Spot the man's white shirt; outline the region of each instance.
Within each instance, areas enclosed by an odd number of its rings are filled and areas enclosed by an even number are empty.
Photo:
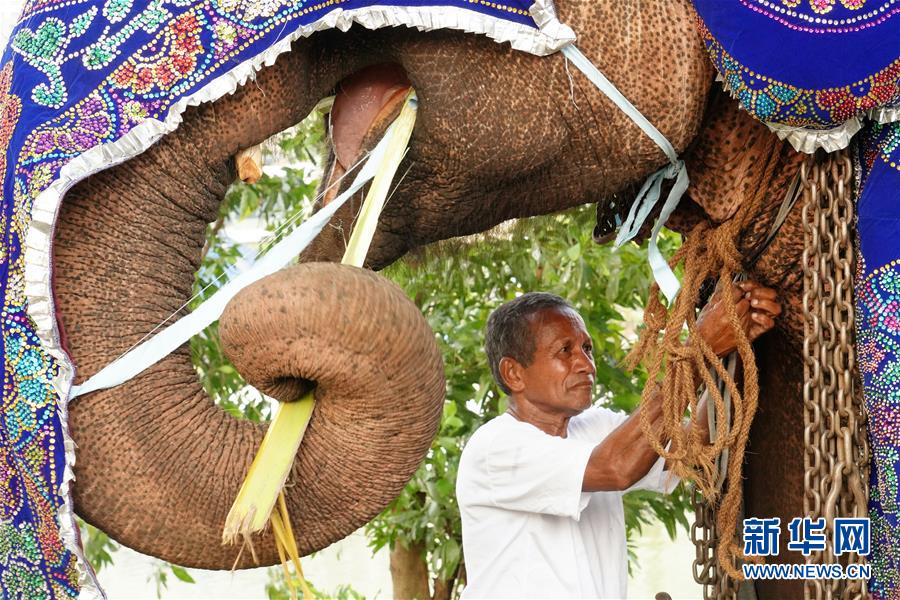
[[[567,438],[552,436],[505,413],[480,427],[468,442],[461,457],[456,490],[462,518],[464,554],[468,583],[462,598],[626,598],[627,558],[622,492],[583,493],[581,489],[586,465],[595,446],[627,419],[627,415],[596,406],[569,420]],[[631,488],[669,493],[678,483],[677,477],[663,469],[663,460],[659,459],[644,478]]]

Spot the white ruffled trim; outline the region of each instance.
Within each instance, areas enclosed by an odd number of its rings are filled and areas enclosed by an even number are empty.
[[[336,9],[315,23],[300,27],[262,52],[215,79],[189,97],[182,98],[170,108],[164,120],[147,119],[116,141],[92,148],[69,162],[61,169],[57,178],[35,199],[25,245],[25,292],[28,303],[28,313],[36,325],[36,333],[46,351],[53,356],[59,366],[59,373],[51,382],[58,397],[58,410],[62,426],[66,464],[59,492],[63,499],[63,505],[59,512],[60,532],[66,548],[76,555],[82,599],[105,598],[91,566],[85,559],[75,521],[69,486],[74,479],[75,445],[68,431],[68,395],[75,376],[74,368],[60,345],[52,293],[52,243],[56,220],[61,202],[67,190],[86,177],[139,155],[164,135],[175,130],[182,121],[182,114],[187,108],[232,94],[265,66],[271,66],[279,55],[289,50],[292,42],[320,30],[336,28],[346,32],[354,22],[372,30],[392,26],[407,26],[422,30],[453,29],[485,35],[500,43],[510,42],[512,48],[538,55],[547,55],[576,40],[573,31],[558,21],[551,0],[536,0],[530,10],[540,29],[500,20],[474,11],[452,7],[372,7],[348,11]]]
[[[559,50],[564,46],[575,41],[576,37],[572,29],[562,23],[558,20],[553,0],[537,0],[531,7],[529,11],[533,19],[545,36],[553,40],[568,40],[568,41],[558,45],[553,51]]]
[[[870,118],[871,118],[883,124],[888,124],[900,121],[900,105],[896,106],[888,106],[875,109],[870,113]]]
[[[834,152],[845,148],[849,145],[852,138],[862,127],[861,119],[855,117],[846,121],[841,125],[832,129],[824,130],[814,130],[782,125],[766,122],[765,124],[782,140],[787,140],[797,151],[812,154],[820,147],[828,152]]]
[[[853,117],[835,128],[824,130],[817,130],[764,122],[781,140],[786,140],[799,152],[810,154],[821,148],[828,152],[835,152],[848,147],[854,135],[863,127],[862,117]],[[900,121],[900,106],[889,106],[871,110],[865,115],[869,118],[885,124]],[[724,90],[733,98],[737,100],[737,96],[719,72],[716,71],[716,81],[721,82]],[[742,109],[746,109],[738,102]]]
[[[863,126],[863,118],[855,117],[846,121],[838,127],[828,130],[813,130],[768,123],[765,124],[783,140],[787,139],[796,150],[810,154],[814,153],[816,149],[822,148],[828,152],[834,152],[845,148],[849,145],[852,138]],[[883,124],[887,124],[900,121],[900,106],[887,106],[868,111],[866,116],[870,119]]]

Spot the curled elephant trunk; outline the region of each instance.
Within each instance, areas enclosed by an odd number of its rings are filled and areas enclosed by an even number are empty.
[[[319,524],[315,532],[299,526],[300,547],[320,547],[346,535],[346,523],[363,524],[395,497],[415,471],[436,432],[440,420],[445,386],[441,356],[426,320],[398,286],[370,271],[332,263],[305,263],[284,270],[245,289],[231,301],[221,319],[219,329],[224,350],[244,378],[261,391],[283,401],[295,401],[315,385],[316,408],[288,482],[301,520],[311,518]]]
[[[438,426],[444,390],[443,370],[434,337],[415,307],[398,288],[377,275],[340,265],[301,265],[262,280],[235,298],[221,326],[226,346],[246,378],[280,399],[295,400],[307,384],[316,384],[317,405],[287,482],[286,500],[301,554],[308,554],[346,536],[380,512],[408,480],[427,451]],[[56,224],[53,257],[55,303],[63,344],[78,369],[76,383],[83,382],[184,307],[200,264],[207,226],[216,219],[225,190],[235,177],[233,153],[299,121],[334,86],[306,76],[305,53],[294,52],[258,77],[257,83],[215,103],[187,110],[181,126],[135,159],[94,175],[68,191]],[[137,377],[115,388],[79,396],[69,406],[69,426],[78,448],[73,493],[77,514],[118,541],[141,552],[192,568],[229,569],[239,549],[221,544],[224,521],[265,433],[265,425],[227,415],[204,393],[186,344]],[[275,564],[278,558],[271,532],[254,542],[259,564]],[[282,89],[283,110],[269,110],[272,89]],[[255,566],[247,552],[237,567]],[[248,114],[262,115],[259,122],[248,122]]]
[[[286,483],[285,496],[301,555],[323,548],[353,532],[380,512],[398,494],[420,464],[439,426],[445,387],[442,360],[435,338],[423,316],[400,288],[376,273],[334,263],[299,264],[261,280],[236,295],[219,321],[222,344],[238,370],[259,389],[282,400],[296,400],[314,384],[316,407]],[[185,348],[121,387],[80,397],[73,403],[72,421],[80,447],[75,495],[80,514],[119,541],[138,550],[185,566],[226,569],[233,564],[239,548],[220,544],[225,518],[264,434],[263,425],[230,417],[204,396]],[[278,561],[270,531],[255,546],[260,565]],[[246,552],[239,566],[252,567]],[[80,326],[73,338],[81,338],[85,332]]]

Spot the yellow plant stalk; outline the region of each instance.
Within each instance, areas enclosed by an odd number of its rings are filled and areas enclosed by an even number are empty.
[[[383,161],[373,179],[342,259],[342,264],[362,267],[377,226],[378,219],[386,201],[389,189],[400,163],[404,156],[415,123],[417,102],[415,92],[411,90],[400,113],[391,126],[392,136],[388,143]]]
[[[310,392],[298,401],[279,405],[226,520],[223,532],[223,543],[229,544],[241,539],[256,559],[250,535],[261,531],[271,522],[278,551],[292,595],[296,598],[296,588],[287,571],[286,555],[294,563],[305,598],[311,598],[311,593],[303,576],[296,544],[283,495],[283,488],[312,414],[315,402],[314,393]],[[410,92],[400,114],[388,130],[389,140],[385,155],[372,182],[341,263],[362,267],[393,179],[406,150],[415,121],[416,111],[416,98],[414,90]],[[272,512],[277,500],[278,511]]]
[[[223,543],[233,543],[242,537],[249,542],[249,534],[264,530],[277,498],[286,481],[315,404],[314,394],[310,392],[297,402],[279,403],[273,418],[226,520],[223,532]],[[250,543],[251,552],[256,556]]]

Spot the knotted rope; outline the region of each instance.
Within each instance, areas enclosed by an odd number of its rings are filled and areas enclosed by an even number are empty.
[[[641,399],[648,402],[659,380],[662,396],[662,425],[652,428],[647,411],[640,411],[643,431],[652,446],[681,478],[693,480],[710,504],[718,502],[717,527],[720,537],[717,553],[718,564],[734,579],[744,579],[736,560],[756,560],[745,556],[735,540],[735,530],[742,503],[742,464],[753,418],[757,408],[759,387],[756,364],[751,344],[740,323],[736,308],[735,288],[731,285],[721,286],[729,326],[733,329],[742,369],[741,377],[731,376],[724,363],[696,332],[696,308],[704,281],[711,277],[729,283],[742,271],[742,256],[737,247],[738,238],[756,216],[768,186],[759,186],[753,198],[745,199],[733,218],[717,226],[704,222],[694,227],[670,262],[671,267],[683,264],[683,284],[674,304],[667,309],[661,300],[659,286],[653,283],[644,315],[644,325],[637,343],[625,360],[630,369],[643,362],[648,367],[648,382]],[[698,414],[698,381],[703,383],[715,407],[716,421],[720,424],[715,440],[707,444],[696,421],[707,416]],[[717,458],[728,449],[727,478],[724,494],[719,498]],[[725,400],[714,380],[714,372],[732,397],[731,421],[727,420]],[[762,181],[770,181],[778,163],[777,152],[768,156]],[[684,414],[689,407],[691,411],[691,425],[686,432],[683,427]],[[686,326],[688,338],[682,338]]]

